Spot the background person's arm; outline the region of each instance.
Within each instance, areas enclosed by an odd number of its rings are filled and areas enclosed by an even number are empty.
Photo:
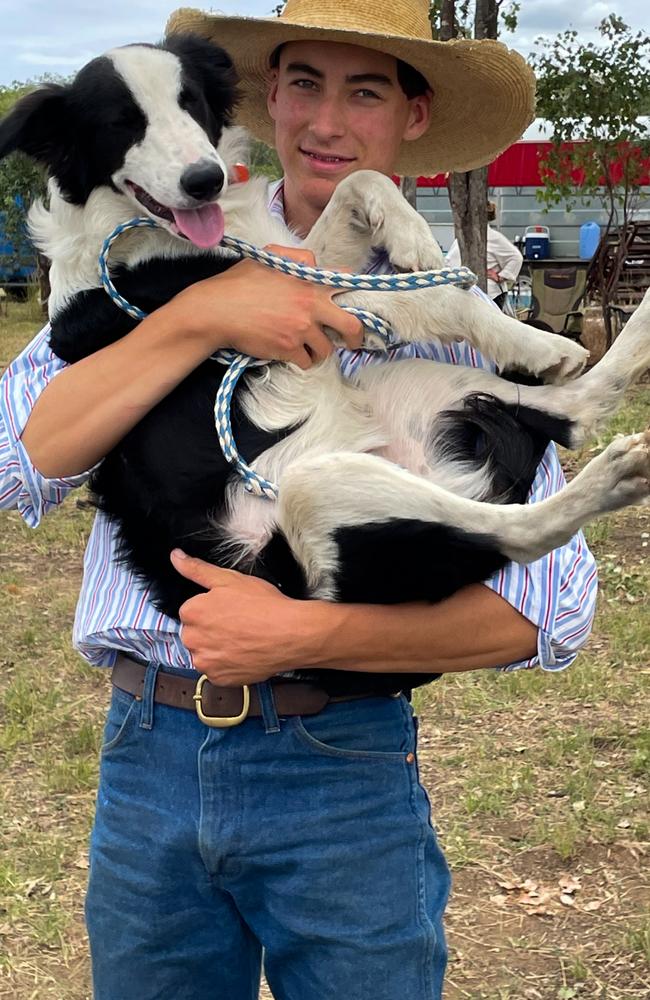
[[[498,279],[501,283],[515,283],[523,263],[523,257],[519,250],[499,231],[488,227],[488,268],[497,271]]]

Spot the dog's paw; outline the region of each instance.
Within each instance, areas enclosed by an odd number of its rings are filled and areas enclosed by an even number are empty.
[[[534,348],[524,361],[525,368],[541,378],[547,383],[560,384],[578,377],[583,371],[589,358],[589,352],[579,344],[563,336],[536,330],[529,327],[526,330],[524,348]]]
[[[433,236],[428,224],[419,214],[416,218],[409,217],[408,223],[401,232],[398,227],[388,233],[385,229],[384,243],[391,265],[395,271],[399,273],[434,270],[442,269],[445,265],[445,258],[439,245]]]
[[[370,234],[372,245],[385,250],[394,269],[398,272],[408,272],[437,269],[444,267],[444,256],[426,221],[404,198],[391,179],[371,171],[358,171],[345,180],[344,195],[348,202],[352,226]]]
[[[593,472],[594,488],[603,494],[603,510],[616,510],[629,505],[650,503],[650,429],[638,434],[618,437],[586,468]]]
[[[379,222],[380,206],[376,206],[370,218],[374,216],[375,230],[379,243],[387,252],[392,268],[398,273],[435,270],[445,267],[445,257],[426,220],[409,205],[401,196],[400,203],[393,211]]]

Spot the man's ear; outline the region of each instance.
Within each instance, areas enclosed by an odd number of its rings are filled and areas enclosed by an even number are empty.
[[[412,141],[419,138],[426,132],[429,127],[431,119],[431,104],[433,95],[431,91],[427,91],[425,94],[419,95],[409,100],[409,114],[408,121],[403,136],[403,140],[408,141]]]
[[[60,154],[69,155],[69,147],[65,137],[69,134],[69,116],[66,105],[67,87],[55,84],[49,84],[36,90],[17,101],[12,110],[0,123],[0,160],[14,151],[23,152],[55,173],[57,160]]]
[[[267,107],[270,117],[274,122],[276,119],[276,110],[279,74],[277,68],[270,71],[267,95]]]

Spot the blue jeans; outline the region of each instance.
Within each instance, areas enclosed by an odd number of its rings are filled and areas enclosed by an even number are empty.
[[[257,1000],[262,956],[269,985],[278,1000],[440,1000],[446,957],[442,920],[449,887],[449,872],[430,823],[428,799],[418,779],[414,757],[416,725],[406,698],[371,698],[332,704],[316,716],[277,718],[267,684],[265,719],[249,719],[234,729],[207,729],[192,712],[153,703],[151,694],[156,668],[149,668],[142,701],[114,688],[102,753],[96,819],[91,841],[90,877],[86,906],[96,1000]]]

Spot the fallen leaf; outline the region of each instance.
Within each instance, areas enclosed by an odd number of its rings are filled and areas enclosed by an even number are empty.
[[[575,900],[573,896],[563,892],[560,896],[560,900],[563,905],[571,907],[575,905]]]
[[[568,874],[564,874],[559,877],[558,883],[563,892],[570,894],[580,890],[581,886],[580,880]]]

